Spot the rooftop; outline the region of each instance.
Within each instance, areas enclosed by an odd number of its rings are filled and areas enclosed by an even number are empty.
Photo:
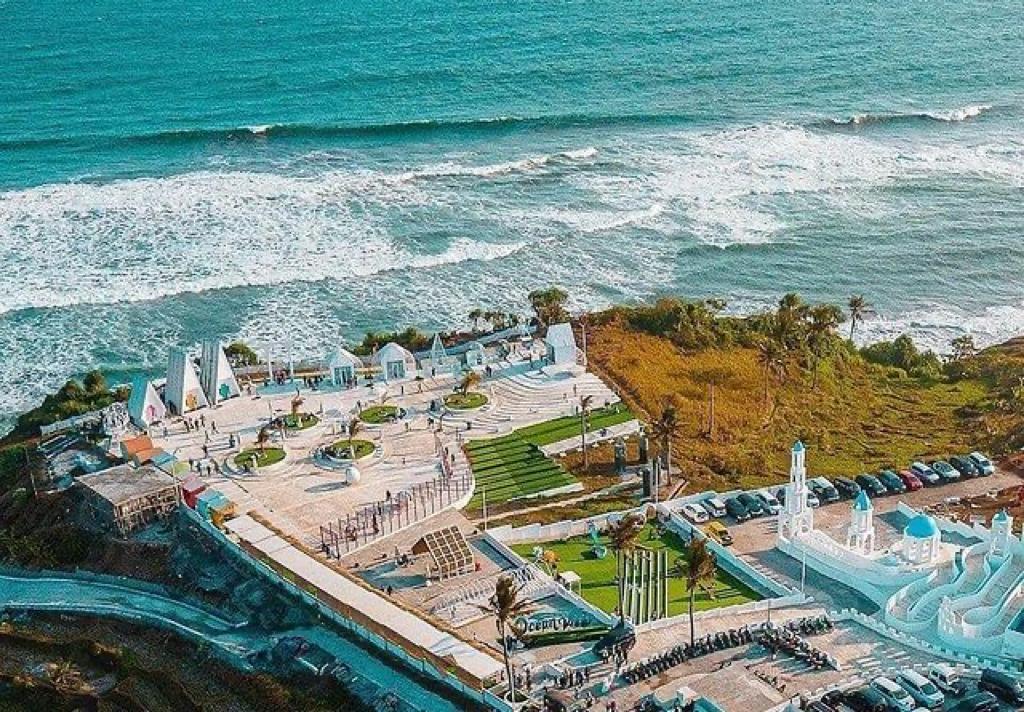
[[[119,465],[102,471],[79,477],[77,482],[115,505],[176,485],[176,479],[151,466],[135,467],[127,465]]]

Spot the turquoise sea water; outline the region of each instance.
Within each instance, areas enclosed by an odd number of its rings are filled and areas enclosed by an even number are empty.
[[[8,416],[73,375],[95,365],[117,370],[163,367],[167,347],[209,337],[291,340],[297,352],[318,353],[333,341],[380,325],[453,326],[474,306],[521,309],[529,289],[560,282],[579,308],[673,292],[726,297],[737,310],[757,309],[789,290],[836,301],[862,291],[878,310],[864,336],[909,332],[934,347],[967,330],[984,343],[1024,329],[1024,31],[1021,0],[832,3],[801,0],[630,3],[595,1],[493,3],[464,0],[329,3],[0,1],[0,335],[0,414]]]

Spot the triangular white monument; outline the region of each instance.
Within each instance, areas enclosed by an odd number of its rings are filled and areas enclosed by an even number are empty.
[[[166,415],[166,408],[148,378],[139,377],[133,382],[127,406],[129,415],[133,423],[140,428],[145,429],[154,423],[163,420]]]
[[[240,389],[224,350],[219,341],[204,341],[202,347],[200,382],[209,403],[214,406],[219,402],[240,395]]]
[[[175,348],[170,351],[168,367],[165,400],[168,406],[174,413],[181,414],[209,405],[208,399],[202,389],[195,368],[184,349]]]

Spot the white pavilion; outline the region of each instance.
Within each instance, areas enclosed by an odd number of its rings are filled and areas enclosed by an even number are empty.
[[[395,342],[389,342],[375,353],[372,358],[372,365],[381,369],[381,376],[384,381],[392,381],[409,379],[417,376],[417,362],[412,353]]]
[[[577,356],[577,347],[570,323],[561,323],[550,326],[545,337],[546,353],[549,362],[553,364],[572,364],[576,362]]]
[[[364,368],[360,358],[347,350],[339,346],[327,357],[327,369],[332,384],[336,386],[347,387],[355,383],[358,369]]]

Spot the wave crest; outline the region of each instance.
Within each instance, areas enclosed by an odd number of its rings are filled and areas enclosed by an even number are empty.
[[[829,120],[826,124],[836,126],[857,126],[873,124],[890,124],[907,123],[921,121],[935,121],[949,123],[966,121],[980,116],[994,108],[990,105],[984,104],[973,104],[946,111],[933,111],[873,114],[869,113],[856,114],[851,117],[843,119],[835,118]]]

